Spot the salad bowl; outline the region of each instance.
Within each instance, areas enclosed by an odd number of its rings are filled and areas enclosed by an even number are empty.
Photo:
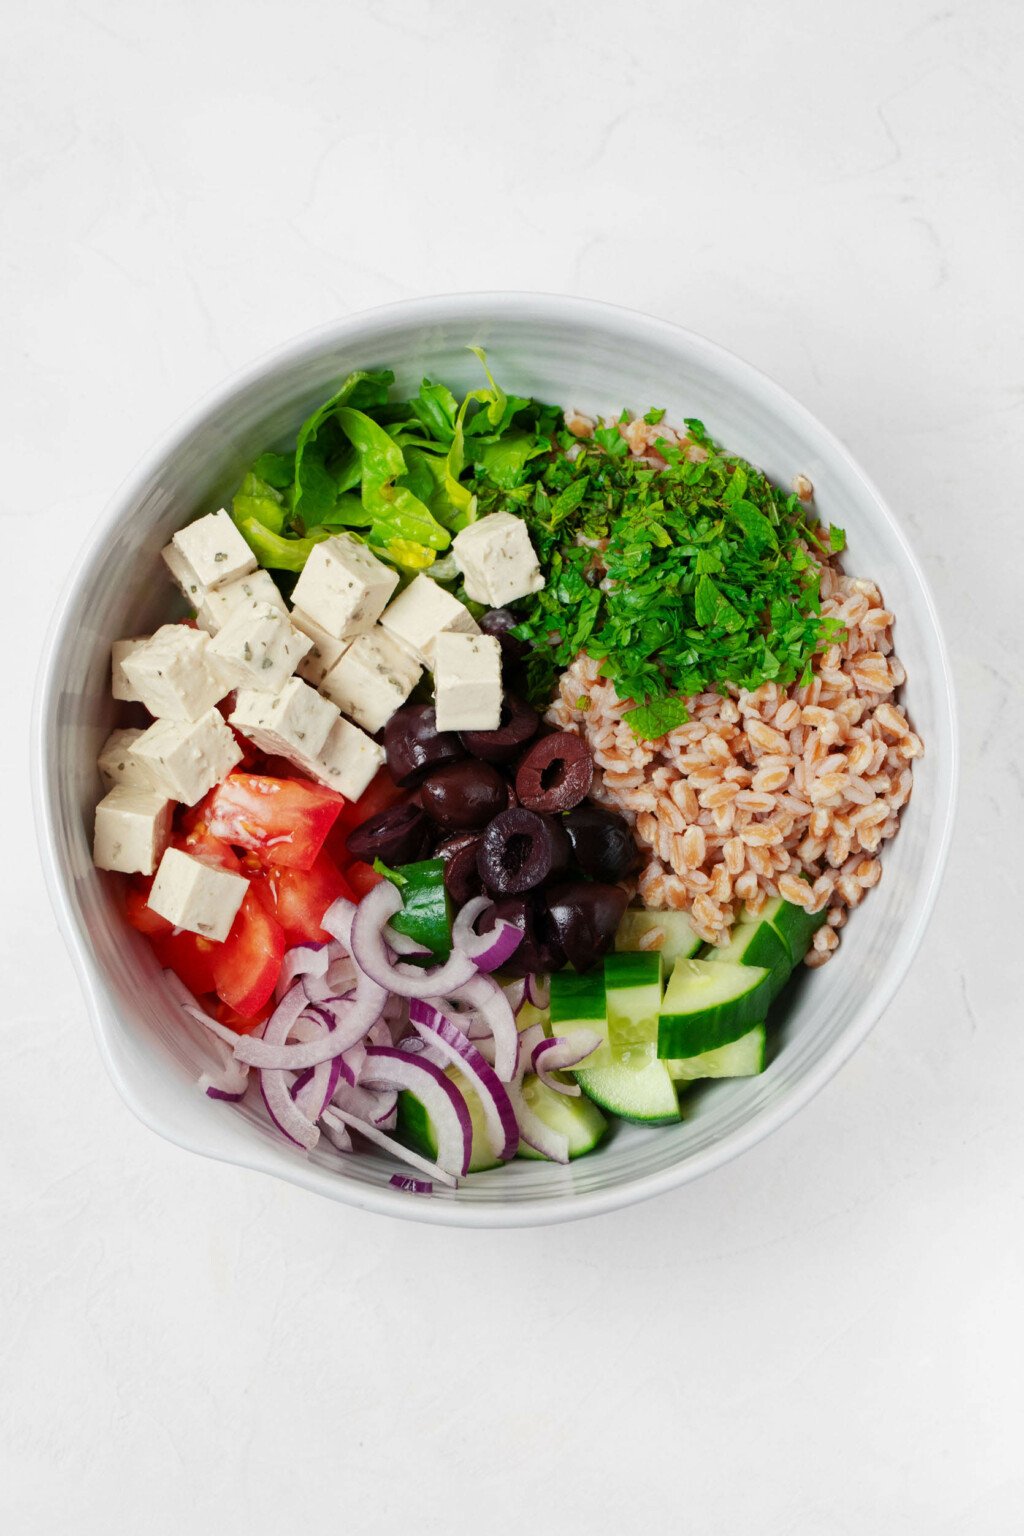
[[[460,1226],[518,1226],[572,1219],[613,1209],[681,1185],[749,1149],[786,1121],[838,1070],[892,1000],[921,942],[938,889],[951,835],[957,773],[956,719],[946,647],[926,580],[896,518],[838,440],[769,378],[709,341],[664,321],[580,299],[522,294],[472,294],[405,302],[332,322],[260,359],[202,401],[152,450],[118,491],[82,551],[53,619],[42,659],[33,730],[34,788],[41,855],[57,917],[82,981],[102,1058],[124,1102],[143,1122],[182,1148],[277,1176],[342,1202],[384,1214]],[[109,877],[93,867],[89,849],[98,749],[114,722],[109,680],[110,642],[163,622],[167,600],[163,586],[141,574],[156,568],[158,553],[182,523],[226,504],[245,467],[267,443],[283,442],[338,379],[359,367],[392,366],[399,386],[414,390],[425,374],[469,389],[478,375],[469,347],[483,347],[509,389],[591,414],[666,406],[670,421],[699,415],[713,436],[787,486],[798,472],[813,481],[820,516],[847,529],[850,574],[871,573],[897,616],[899,652],[909,675],[903,701],[926,746],[899,837],[885,853],[883,881],[849,925],[835,962],[800,979],[762,1075],[722,1082],[693,1096],[683,1122],[655,1131],[624,1125],[595,1154],[565,1166],[527,1160],[471,1177],[459,1188],[423,1196],[392,1184],[397,1165],[384,1156],[345,1156],[324,1142],[309,1154],[282,1141],[254,1108],[212,1104],[195,1086],[209,1059],[203,1030],[184,1019],[148,945],[125,926]]]

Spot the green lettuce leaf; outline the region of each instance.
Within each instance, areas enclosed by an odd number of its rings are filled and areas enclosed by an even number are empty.
[[[241,520],[236,519],[237,526],[262,567],[298,572],[302,570],[314,546],[331,536],[331,529],[324,527],[316,527],[303,537],[282,536],[264,525],[252,516]]]
[[[246,520],[251,520],[277,534],[282,532],[289,512],[282,493],[268,482],[260,478],[253,470],[246,475],[232,501],[232,517],[239,526]]]

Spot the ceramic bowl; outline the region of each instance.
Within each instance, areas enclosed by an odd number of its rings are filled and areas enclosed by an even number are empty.
[[[705,339],[653,318],[582,300],[516,293],[422,299],[351,316],[299,338],[233,377],[180,421],[123,485],[94,530],[56,612],[43,657],[34,731],[35,783],[41,850],[57,914],[80,974],[103,1059],[126,1105],[159,1134],[196,1152],[282,1177],[342,1203],[428,1222],[473,1226],[516,1226],[576,1218],[644,1199],[708,1172],[762,1140],[809,1100],[845,1061],[891,1001],[915,954],[932,910],[950,838],[957,764],[954,700],[945,646],[928,586],[900,523],[838,440],[798,403],[757,370]],[[127,928],[116,906],[111,879],[91,866],[90,845],[98,748],[117,718],[109,687],[109,649],[114,638],[148,631],[167,616],[172,596],[157,553],[178,527],[227,501],[244,467],[268,444],[283,443],[338,379],[356,367],[392,366],[400,389],[414,391],[424,374],[463,390],[480,382],[469,344],[483,346],[505,389],[594,412],[666,406],[669,421],[698,415],[717,438],[788,486],[798,471],[812,478],[821,515],[848,532],[847,570],[874,578],[897,617],[897,647],[908,674],[905,705],[926,746],[899,835],[884,851],[884,878],[847,925],[836,960],[802,978],[772,1036],[770,1065],[760,1077],[718,1083],[693,1093],[688,1117],[677,1126],[647,1131],[622,1125],[599,1151],[565,1168],[528,1160],[470,1178],[456,1191],[419,1196],[388,1185],[398,1166],[379,1155],[342,1156],[325,1144],[309,1157],[274,1133],[257,1107],[215,1104],[197,1091],[196,1079],[209,1060],[201,1029],[182,1021],[145,940]]]

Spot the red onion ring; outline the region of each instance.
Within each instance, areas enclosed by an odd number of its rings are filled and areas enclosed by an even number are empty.
[[[457,1025],[443,1011],[421,999],[412,999],[409,1009],[410,1021],[428,1043],[436,1049],[470,1081],[479,1099],[492,1151],[502,1161],[512,1158],[518,1147],[519,1129],[515,1111],[506,1089],[495,1071]]]

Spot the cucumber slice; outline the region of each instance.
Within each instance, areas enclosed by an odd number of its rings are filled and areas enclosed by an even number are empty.
[[[608,1123],[600,1109],[585,1096],[571,1097],[558,1093],[532,1074],[523,1079],[523,1096],[532,1111],[552,1130],[565,1136],[568,1141],[570,1161],[593,1151],[607,1132]],[[544,1160],[543,1155],[521,1141],[518,1156],[525,1159]]]
[[[421,1101],[409,1091],[401,1091],[398,1098],[396,1136],[413,1150],[436,1162],[438,1144],[435,1129],[428,1113]],[[502,1166],[501,1161],[494,1156],[488,1137],[479,1097],[462,1075],[453,1067],[446,1070],[446,1074],[456,1085],[465,1099],[469,1111],[472,1127],[471,1153],[468,1172],[478,1172]]]
[[[654,1042],[658,1035],[658,1021],[663,989],[663,960],[660,952],[620,952],[606,956],[604,964],[604,982],[606,995],[609,1038],[613,1048]]]
[[[686,1083],[701,1079],[739,1077],[759,1074],[765,1069],[766,1029],[763,1022],[735,1041],[699,1055],[684,1059],[666,1060],[664,1064],[670,1075],[676,1083]]]
[[[736,923],[725,946],[711,946],[701,957],[709,962],[726,963],[760,967],[769,971],[771,979],[771,994],[772,1000],[781,991],[792,971],[793,963],[788,946],[775,928],[767,921],[760,920],[742,924]]]
[[[602,1043],[588,1059],[588,1065],[597,1067],[610,1065],[613,1059],[609,1043],[609,1029],[604,976],[601,969],[582,975],[568,969],[551,975],[550,990],[550,1027],[552,1036],[570,1038],[579,1031],[591,1031],[600,1035]]]
[[[577,1070],[574,1075],[587,1097],[602,1108],[625,1120],[638,1124],[652,1126],[676,1122],[681,1118],[675,1085],[663,1062],[657,1059],[653,1043],[625,1048],[617,1053],[614,1064],[605,1068]]]
[[[658,1030],[658,1055],[664,1060],[695,1056],[737,1040],[755,1024],[763,1021],[771,998],[771,975],[765,968],[704,960],[682,959],[677,961],[663,1000]]]
[[[630,952],[640,950],[660,953],[666,967],[670,967],[678,957],[688,958],[696,954],[702,942],[693,929],[686,914],[681,911],[659,911],[633,908],[624,913],[615,937],[615,950]],[[639,942],[650,933],[661,933],[662,940],[647,946]]]
[[[780,897],[767,902],[756,916],[747,913],[745,908],[741,908],[738,923],[746,926],[759,923],[768,923],[773,927],[788,948],[793,966],[797,965],[803,958],[809,947],[814,933],[827,919],[827,908],[815,914],[809,914],[803,908]]]

